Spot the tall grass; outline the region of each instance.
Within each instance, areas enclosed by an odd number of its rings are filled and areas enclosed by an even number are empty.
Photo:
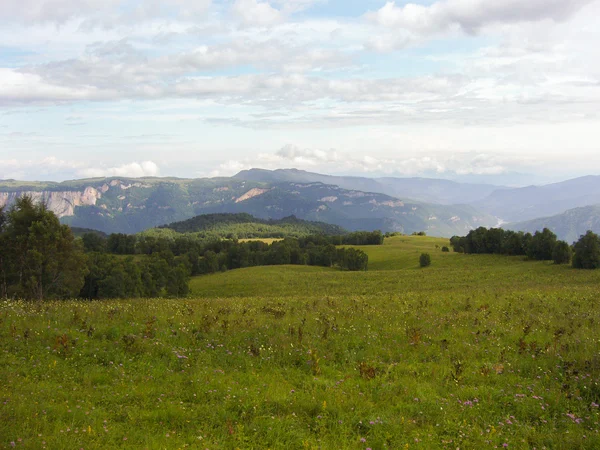
[[[501,257],[449,254],[435,248],[446,241],[429,238],[399,237],[380,248],[370,248],[371,268],[367,273],[349,273],[311,267],[271,267],[246,269],[195,279],[192,298],[180,301],[160,299],[93,302],[0,303],[0,448],[92,449],[97,448],[312,448],[335,449],[600,448],[600,345],[597,273]],[[420,272],[418,255],[425,251],[432,255],[432,267]]]

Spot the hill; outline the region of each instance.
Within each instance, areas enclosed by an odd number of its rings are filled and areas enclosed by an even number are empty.
[[[484,198],[499,189],[505,189],[504,187],[485,184],[459,183],[453,181],[440,179],[411,177],[407,178],[390,177],[374,178],[347,176],[334,176],[315,173],[294,169],[280,169],[271,171],[262,169],[250,169],[238,173],[234,178],[265,183],[282,183],[286,182],[307,183],[318,182],[331,185],[335,185],[345,189],[358,190],[384,194],[399,198],[422,202],[446,205],[471,203]]]
[[[346,230],[339,226],[321,222],[305,221],[292,216],[277,220],[264,220],[245,213],[237,214],[214,214],[200,215],[184,221],[172,223],[158,228],[169,229],[181,233],[189,233],[208,232],[217,234],[221,236],[235,235],[239,238],[264,238],[297,237],[312,235],[338,235],[347,234]]]
[[[293,215],[304,220],[324,222],[340,226],[351,231],[362,230],[400,231],[406,233],[422,231],[441,236],[463,234],[478,226],[491,226],[497,223],[496,219],[470,206],[447,206],[400,199],[383,194],[339,187],[322,183],[276,182],[271,183],[250,181],[237,178],[184,179],[170,178],[109,178],[102,179],[77,180],[61,183],[39,183],[23,185],[16,182],[0,183],[0,207],[11,204],[20,195],[30,195],[37,201],[42,201],[61,218],[62,222],[76,227],[96,229],[106,233],[135,233],[161,225],[186,220],[202,214],[229,213],[247,213],[264,220],[277,220]]]
[[[567,210],[579,207],[600,204],[600,176],[587,176],[557,183],[541,186],[532,186],[521,188],[497,190],[484,199],[473,203],[475,207],[508,222],[519,222],[543,217],[547,217],[562,213]]]
[[[548,228],[556,234],[560,240],[564,240],[569,243],[576,241],[589,230],[590,230],[600,235],[600,205],[595,205],[578,208],[575,208],[558,215],[521,222],[508,224],[502,227],[513,230],[533,233],[536,231],[540,231],[545,228]]]

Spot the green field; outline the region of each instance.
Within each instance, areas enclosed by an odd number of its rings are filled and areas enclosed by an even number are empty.
[[[488,448],[539,449],[600,449],[600,271],[579,271],[568,267],[510,257],[445,253],[440,250],[447,240],[413,236],[387,239],[383,246],[360,248],[369,254],[369,272],[349,272],[305,266],[254,267],[192,279],[192,294],[188,300],[145,300],[29,303],[14,301],[0,302],[0,448],[92,449],[96,448],[323,449],[473,449]],[[419,269],[419,254],[430,252],[433,265]]]

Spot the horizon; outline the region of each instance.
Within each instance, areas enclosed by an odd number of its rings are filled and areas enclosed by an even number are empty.
[[[0,11],[0,179],[59,181],[108,176],[173,176],[183,178],[230,176],[249,168],[277,169],[291,166],[318,173],[372,177],[421,177],[504,185],[544,184],[600,172],[600,59],[596,43],[600,38],[600,0],[469,0],[395,0],[169,0],[165,2],[118,0],[3,0]]]
[[[55,183],[59,184],[80,181],[98,181],[116,179],[143,180],[143,179],[164,180],[171,179],[184,180],[207,179],[233,178],[244,172],[251,171],[264,171],[268,172],[285,171],[295,171],[324,176],[344,178],[362,178],[376,180],[388,178],[403,179],[416,179],[446,181],[462,184],[485,185],[513,188],[522,188],[532,186],[543,186],[561,183],[583,178],[600,176],[596,174],[590,174],[566,178],[558,178],[548,179],[544,182],[515,184],[505,183],[506,184],[496,183],[492,180],[489,182],[461,178],[426,176],[419,175],[415,176],[404,176],[400,175],[392,176],[388,175],[376,176],[368,174],[346,174],[315,172],[308,170],[291,167],[285,167],[274,169],[268,169],[257,167],[253,167],[248,169],[244,169],[230,176],[220,175],[197,177],[183,177],[172,175],[152,175],[132,176],[115,174],[103,176],[66,179],[57,180],[47,179],[30,179],[0,178],[0,183],[16,182],[29,183]],[[523,180],[530,176],[526,174],[507,174],[507,176],[513,176]]]

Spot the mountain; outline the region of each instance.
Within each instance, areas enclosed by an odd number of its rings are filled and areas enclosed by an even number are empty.
[[[278,237],[296,237],[310,235],[342,235],[348,232],[341,227],[323,222],[305,221],[292,216],[277,220],[268,220],[260,219],[246,213],[237,214],[212,214],[200,215],[184,221],[173,223],[159,227],[160,228],[172,230],[181,233],[213,232],[221,236],[226,236],[233,233],[240,238],[250,238],[263,237],[267,238]]]
[[[481,213],[471,206],[451,206],[430,204],[400,199],[383,194],[343,188],[318,182],[256,182],[235,177],[202,179],[152,178],[117,178],[77,180],[61,183],[23,183],[12,181],[0,184],[0,207],[12,204],[18,196],[29,195],[38,201],[43,201],[66,223],[72,226],[95,229],[104,232],[136,233],[157,226],[184,220],[203,214],[226,213],[248,213],[263,219],[279,219],[293,215],[301,219],[331,223],[350,230],[374,230],[406,232],[426,231],[433,235],[444,236],[463,234],[478,226],[491,226],[497,223],[496,218]]]
[[[592,205],[600,204],[600,176],[587,176],[557,183],[541,186],[532,186],[521,188],[497,190],[483,200],[472,203],[475,207],[508,222],[520,222],[560,214],[570,209]]]
[[[576,241],[589,230],[591,230],[600,235],[600,205],[593,205],[569,210],[561,214],[550,217],[534,219],[534,220],[517,223],[508,224],[503,227],[508,229],[533,233],[544,228],[548,228],[554,232],[561,240],[571,243]]]
[[[263,183],[281,183],[285,182],[308,183],[319,182],[325,184],[338,186],[345,189],[358,190],[384,194],[399,198],[446,205],[471,203],[486,197],[495,191],[505,189],[504,187],[485,184],[460,183],[448,180],[428,178],[401,178],[391,177],[375,178],[325,175],[294,169],[280,169],[271,171],[262,169],[251,169],[239,172],[234,178]]]

